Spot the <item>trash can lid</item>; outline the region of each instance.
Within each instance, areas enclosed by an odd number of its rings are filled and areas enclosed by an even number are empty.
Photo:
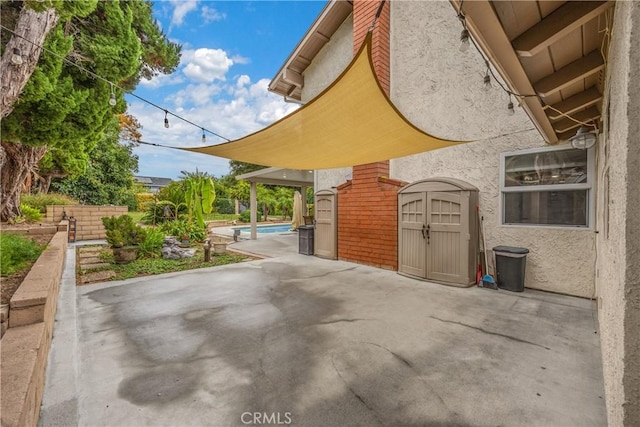
[[[314,229],[314,226],[312,225],[302,225],[298,227],[299,229],[308,230]]]
[[[501,252],[515,254],[525,254],[529,253],[529,249],[520,247],[504,246],[497,246],[493,248],[494,253],[495,252]]]

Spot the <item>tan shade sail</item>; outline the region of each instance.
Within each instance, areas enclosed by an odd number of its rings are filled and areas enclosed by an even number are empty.
[[[202,153],[249,163],[293,169],[321,169],[352,166],[386,160],[450,146],[462,143],[437,138],[423,132],[410,123],[392,104],[381,87],[376,77],[371,58],[371,33],[369,33],[359,51],[346,69],[332,84],[315,98],[296,111],[264,129],[237,140],[222,144],[198,148],[184,148],[189,151]]]

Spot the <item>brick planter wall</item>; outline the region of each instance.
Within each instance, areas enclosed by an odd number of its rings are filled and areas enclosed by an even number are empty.
[[[38,422],[40,407],[43,394],[48,353],[51,345],[58,296],[67,248],[67,232],[63,230],[56,233],[45,250],[38,259],[16,292],[11,299],[9,314],[9,328],[1,339],[0,368],[2,373],[0,385],[0,403],[1,425],[7,427],[37,426]]]
[[[76,240],[89,240],[104,239],[106,236],[101,217],[120,216],[129,212],[127,206],[113,206],[69,205],[65,206],[59,205],[51,205],[47,206],[46,219],[47,222],[59,222],[62,218],[64,211],[69,216],[74,216],[77,220]]]
[[[353,170],[353,180],[338,187],[338,259],[346,261],[355,262],[389,270],[397,270],[397,247],[398,243],[397,234],[397,192],[405,183],[387,178],[389,170],[389,162],[381,162],[371,164],[355,166]]]

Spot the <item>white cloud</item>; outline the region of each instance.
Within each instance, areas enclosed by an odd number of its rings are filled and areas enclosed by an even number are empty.
[[[143,79],[139,82],[143,86],[151,88],[156,88],[166,86],[179,84],[184,82],[184,78],[177,74],[163,75],[165,74],[160,74],[156,76],[149,80]]]
[[[240,75],[237,79],[236,86],[238,89],[242,88],[246,85],[250,83],[250,77],[247,75]]]
[[[204,18],[205,23],[209,23],[222,20],[226,18],[226,14],[220,12],[213,7],[203,6],[201,12],[203,20]]]
[[[235,55],[231,57],[232,61],[236,64],[240,64],[245,65],[251,63],[251,62],[250,58],[239,55]]]
[[[183,70],[184,74],[191,79],[200,83],[210,83],[216,80],[224,81],[226,74],[234,62],[229,58],[224,50],[218,49],[201,48],[194,50],[185,50],[182,54],[182,60],[186,65]]]
[[[297,109],[298,105],[284,102],[281,96],[268,92],[269,79],[261,79],[253,84],[249,75],[240,75],[228,82],[198,83],[190,84],[157,103],[199,126],[194,126],[184,122],[175,117],[169,116],[170,128],[163,127],[164,112],[141,102],[133,100],[128,111],[135,116],[143,126],[143,141],[178,147],[194,147],[201,146],[201,126],[226,138],[236,139],[257,131],[291,113]],[[193,171],[197,168],[218,176],[228,173],[228,160],[200,154],[189,153],[157,147],[141,146],[135,150],[140,157],[140,173],[144,175],[156,176],[177,177],[181,170]],[[207,133],[207,144],[216,144],[226,141]]]
[[[174,7],[171,20],[171,26],[178,26],[182,25],[187,14],[197,9],[199,0],[188,1],[182,0],[170,0],[170,2]]]
[[[195,84],[191,84],[183,89],[169,96],[166,100],[174,103],[177,108],[183,108],[184,105],[189,105],[202,106],[212,102],[213,97],[221,92],[222,88],[217,85]]]

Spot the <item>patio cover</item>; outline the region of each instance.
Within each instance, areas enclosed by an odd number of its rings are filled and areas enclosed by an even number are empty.
[[[437,138],[420,130],[409,122],[394,106],[384,92],[376,77],[371,56],[371,33],[369,33],[354,59],[337,79],[315,98],[296,111],[264,129],[237,140],[212,146],[182,149],[255,164],[296,169],[320,169],[344,167],[381,161],[451,146],[461,143]]]

